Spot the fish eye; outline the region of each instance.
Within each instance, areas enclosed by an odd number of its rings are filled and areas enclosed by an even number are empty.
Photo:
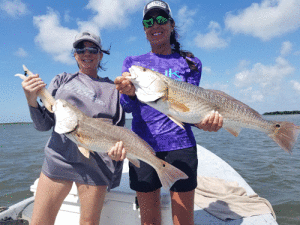
[[[146,72],[146,68],[143,68],[143,72]]]
[[[280,128],[280,124],[276,124],[276,127],[279,128]]]

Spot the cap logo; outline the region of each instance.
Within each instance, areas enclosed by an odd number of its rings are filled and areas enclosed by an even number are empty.
[[[161,7],[167,9],[167,5],[163,2],[159,1],[155,1],[153,2],[152,2],[147,5],[147,9],[149,9],[153,7],[158,7],[156,6]]]

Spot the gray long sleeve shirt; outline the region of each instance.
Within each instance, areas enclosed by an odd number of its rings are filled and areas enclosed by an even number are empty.
[[[123,163],[113,161],[105,154],[100,154],[96,153],[91,155],[90,159],[85,158],[79,151],[76,145],[63,134],[58,134],[54,130],[45,147],[45,160],[41,171],[50,178],[69,180],[80,183],[92,185],[107,185],[109,189],[113,188],[119,185],[121,176]],[[93,78],[81,73],[70,74],[64,73],[56,76],[50,83],[48,90],[56,99],[63,99],[75,106],[88,116],[95,118],[106,118],[110,119],[114,125],[120,126],[124,126],[125,122],[125,115],[120,104],[120,96],[113,83],[107,78]],[[40,131],[47,131],[54,127],[55,123],[54,115],[48,111],[43,106],[38,108],[30,107],[30,113],[36,129]]]

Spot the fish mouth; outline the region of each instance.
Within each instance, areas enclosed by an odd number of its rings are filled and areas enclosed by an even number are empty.
[[[135,70],[131,67],[130,69],[129,67],[130,76],[127,76],[128,79],[132,80],[137,78],[138,77],[136,73],[135,74]]]

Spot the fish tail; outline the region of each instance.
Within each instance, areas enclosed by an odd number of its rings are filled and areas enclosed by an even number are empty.
[[[187,179],[188,177],[186,174],[177,168],[166,162],[162,160],[161,159],[161,164],[160,168],[156,170],[161,182],[163,187],[165,190],[169,190],[173,184],[177,181],[181,179]]]
[[[290,122],[275,122],[274,127],[275,125],[275,128],[271,134],[268,134],[268,136],[272,138],[280,147],[289,153],[293,152],[292,151],[292,149],[295,144],[297,140],[297,138],[300,132],[300,126],[296,126],[296,125]]]

